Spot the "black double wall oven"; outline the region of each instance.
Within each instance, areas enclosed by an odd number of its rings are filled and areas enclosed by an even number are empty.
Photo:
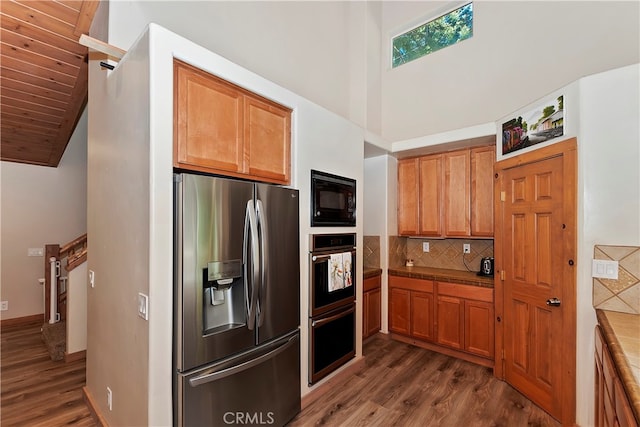
[[[311,236],[309,257],[310,267],[309,318],[309,369],[308,384],[314,384],[355,356],[355,323],[356,233],[345,233],[343,234],[317,234]]]

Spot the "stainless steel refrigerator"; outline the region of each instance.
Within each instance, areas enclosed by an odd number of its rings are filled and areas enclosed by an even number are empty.
[[[174,421],[177,426],[259,425],[284,425],[300,411],[299,266],[299,199],[297,190],[273,185],[184,173],[174,175],[174,240],[175,256],[174,303]]]

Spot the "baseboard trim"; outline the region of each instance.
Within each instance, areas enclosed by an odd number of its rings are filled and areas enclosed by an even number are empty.
[[[106,421],[102,415],[95,402],[90,392],[85,385],[82,389],[84,399],[94,420],[98,425],[100,427],[110,427]]]
[[[16,318],[4,319],[0,321],[0,328],[11,327],[27,326],[32,325],[38,323],[44,323],[44,313],[37,314],[21,317]]]
[[[65,363],[68,363],[84,359],[86,359],[86,350],[82,350],[77,352],[71,353],[66,353],[65,351]]]
[[[335,387],[338,384],[346,380],[356,372],[364,368],[365,362],[365,357],[363,356],[345,367],[335,375],[319,385],[301,398],[301,409],[303,410],[312,403]]]

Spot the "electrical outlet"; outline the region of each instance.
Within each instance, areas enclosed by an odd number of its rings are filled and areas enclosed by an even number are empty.
[[[138,315],[142,318],[146,320],[148,320],[148,296],[142,293],[138,293]]]
[[[422,247],[423,252],[429,252],[430,248],[429,247],[429,242],[423,242]]]
[[[0,304],[0,311],[7,311],[8,309],[8,301],[1,301]]]
[[[89,276],[89,283],[92,289],[93,288],[95,287],[95,274],[93,270],[89,270],[88,274]]]
[[[469,254],[471,252],[470,245],[471,244],[463,244],[463,254]]]
[[[44,254],[43,248],[28,248],[28,254],[26,254],[30,257],[42,257]]]
[[[112,411],[112,406],[113,398],[112,391],[108,386],[107,388],[107,406],[109,411]]]

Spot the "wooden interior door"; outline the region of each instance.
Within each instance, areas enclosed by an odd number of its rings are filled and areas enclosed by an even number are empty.
[[[575,272],[573,268],[575,253],[575,156],[570,162],[562,154],[504,169],[501,179],[502,218],[501,245],[502,258],[500,262],[503,295],[502,308],[503,357],[504,379],[562,423],[573,424],[575,416]]]

